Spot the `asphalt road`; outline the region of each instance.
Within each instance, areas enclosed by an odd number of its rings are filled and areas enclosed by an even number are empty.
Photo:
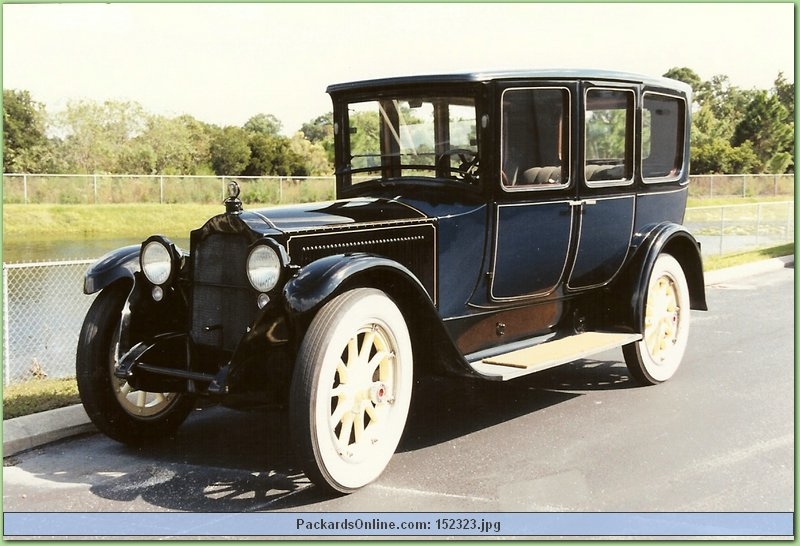
[[[188,419],[174,440],[135,450],[97,434],[62,441],[5,460],[2,508],[7,512],[157,512],[161,511],[228,512],[288,511],[309,512],[532,512],[543,511],[792,512],[794,508],[794,336],[793,267],[706,288],[710,312],[693,312],[689,350],[675,378],[656,387],[637,387],[629,378],[619,350],[502,384],[439,377],[417,385],[406,434],[388,468],[377,482],[350,496],[331,498],[321,495],[292,464],[284,415],[234,412],[220,408],[201,409]]]

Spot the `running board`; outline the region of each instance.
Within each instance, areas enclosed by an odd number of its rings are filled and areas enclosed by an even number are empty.
[[[630,333],[586,332],[550,341],[544,342],[534,346],[482,359],[480,362],[471,363],[472,368],[481,375],[489,379],[504,381],[551,368],[638,341],[642,338],[641,334]]]

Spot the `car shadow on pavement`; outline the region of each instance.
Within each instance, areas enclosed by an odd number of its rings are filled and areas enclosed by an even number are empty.
[[[240,412],[220,407],[209,407],[196,410],[172,438],[137,448],[125,446],[99,435],[91,436],[77,441],[90,442],[102,467],[88,472],[61,468],[54,473],[55,454],[24,458],[18,463],[25,471],[53,481],[90,484],[89,491],[100,498],[125,503],[134,510],[144,502],[147,510],[156,509],[196,512],[252,512],[316,505],[316,509],[335,509],[335,499],[313,486],[294,463],[286,411]],[[423,377],[417,381],[406,431],[397,451],[409,452],[440,444],[570,400],[596,389],[627,388],[631,383],[619,363],[584,360],[558,369],[504,383],[452,377]],[[65,443],[61,449],[73,449]]]

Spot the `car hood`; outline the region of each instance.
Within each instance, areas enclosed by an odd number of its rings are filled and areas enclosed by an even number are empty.
[[[259,218],[270,227],[285,232],[295,232],[304,230],[364,223],[426,219],[426,215],[415,208],[397,200],[384,198],[356,198],[328,202],[285,206],[245,211],[242,216],[248,216],[248,224]]]

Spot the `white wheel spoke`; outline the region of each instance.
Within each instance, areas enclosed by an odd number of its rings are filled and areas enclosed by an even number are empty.
[[[347,360],[346,367],[349,369],[355,363],[357,359],[359,354],[357,344],[357,339],[358,338],[354,337],[349,340],[347,350]]]
[[[144,408],[146,404],[147,393],[144,391],[138,391],[137,396],[136,406],[139,408]]]
[[[358,358],[359,364],[366,364],[368,360],[370,353],[374,343],[375,335],[375,331],[368,331],[365,335],[362,344],[360,352]]]
[[[389,355],[389,353],[385,351],[379,351],[370,361],[367,366],[366,373],[367,371],[371,379],[372,375],[377,368],[382,365]]]
[[[362,402],[362,408],[358,412],[355,417],[355,425],[354,434],[355,444],[360,444],[364,437],[364,415],[363,406],[364,402]]]
[[[347,383],[349,379],[348,366],[340,359],[338,363],[336,369],[339,375],[340,383]]]
[[[330,425],[333,430],[338,424],[342,422],[344,415],[350,410],[351,406],[345,402],[340,398],[337,406],[330,418]]]
[[[349,444],[351,434],[353,426],[353,416],[352,412],[346,412],[343,417],[341,421],[341,428],[340,433],[338,438],[341,449],[346,449]]]
[[[375,406],[368,404],[365,409],[366,413],[371,419],[371,425],[376,422],[376,424],[380,423],[380,415]]]

